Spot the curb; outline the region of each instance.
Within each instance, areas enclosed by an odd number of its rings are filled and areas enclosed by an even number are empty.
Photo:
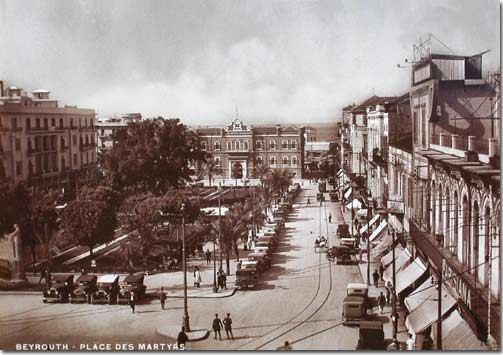
[[[41,295],[42,293],[42,291],[23,291],[8,290],[4,291],[0,291],[0,296],[3,295]]]
[[[222,296],[187,296],[187,298],[192,299],[210,299],[227,298],[232,296],[236,293],[237,289],[238,288],[234,288],[230,294],[226,294]],[[185,297],[183,296],[167,296],[167,298],[183,299]]]
[[[188,341],[191,342],[201,341],[206,339],[210,336],[210,331],[207,329],[202,328],[204,329],[199,329],[189,332],[186,333],[189,339]],[[157,328],[156,330],[156,334],[174,339],[176,340],[180,329],[178,326],[171,326],[169,330],[167,331],[173,330],[175,334],[169,334],[165,331],[161,330],[161,328]]]

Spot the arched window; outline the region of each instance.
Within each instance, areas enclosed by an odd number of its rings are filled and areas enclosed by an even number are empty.
[[[289,164],[289,159],[286,155],[284,158],[283,156],[283,166],[288,166]]]
[[[59,120],[59,129],[62,130],[64,129],[63,124],[63,120],[61,117]]]
[[[227,150],[232,150],[232,144],[229,140],[227,143]]]
[[[28,138],[27,147],[28,145],[28,152],[30,153],[32,150],[32,143],[30,138]]]
[[[291,161],[292,166],[296,167],[297,165],[297,158],[296,156],[292,156]]]
[[[272,139],[269,143],[270,149],[274,150],[275,148],[276,150],[276,142],[273,140]]]
[[[264,165],[263,164],[263,158],[261,156],[257,156],[256,161],[257,161],[257,165],[260,166]]]
[[[445,247],[447,247],[450,251],[451,249],[452,234],[451,225],[451,208],[450,203],[451,205],[449,188],[446,188],[445,199],[445,218],[444,239]]]
[[[486,208],[484,215],[484,229],[483,238],[484,236],[483,244],[484,248],[483,253],[484,257],[484,261],[489,261],[484,263],[483,274],[483,278],[482,282],[485,288],[489,286],[489,263],[490,262],[489,258],[490,254],[489,251],[491,234],[490,236],[492,224],[490,220],[491,212],[489,207]]]
[[[275,167],[276,165],[276,157],[272,156],[270,158],[270,166]]]
[[[202,150],[206,150],[207,148],[207,143],[206,141],[202,141],[201,144],[201,146]]]
[[[55,118],[51,118],[51,127],[55,127],[56,126],[56,122]]]
[[[85,143],[87,147],[89,144],[89,138],[86,134]]]
[[[288,141],[284,140],[282,142],[282,149],[288,149]]]
[[[248,141],[244,141],[244,150],[248,150]]]
[[[48,128],[48,119],[46,118],[44,118],[44,129],[47,130]]]
[[[220,157],[215,157],[214,160],[216,166],[220,166],[221,164],[221,162]]]
[[[441,234],[442,232],[443,234],[443,220],[442,216],[444,211],[443,210],[443,202],[442,185],[439,185],[438,190],[438,199],[437,203],[438,207],[437,226],[437,233]]]
[[[295,150],[296,148],[297,150],[297,142],[294,140],[291,141],[291,147],[290,145],[291,149]]]
[[[257,149],[261,150],[263,147],[262,142],[261,140],[257,140],[256,143],[256,149]]]
[[[41,123],[40,118],[36,118],[36,129],[40,129],[41,127],[40,128]]]
[[[461,225],[462,233],[462,265],[467,267],[469,270],[470,266],[470,261],[469,257],[470,253],[470,230],[469,226],[470,222],[469,214],[469,205],[468,200],[466,195],[464,195],[462,203],[462,227]]]
[[[472,258],[473,262],[472,263],[473,267],[472,272],[475,277],[476,282],[478,278],[478,271],[479,269],[478,264],[480,263],[479,250],[479,224],[480,226],[479,220],[480,216],[479,209],[479,205],[477,201],[475,201],[473,206],[472,221],[472,235],[473,245],[472,252],[473,256]]]
[[[65,141],[64,137],[61,137],[60,140],[60,148],[62,151],[65,147]]]
[[[30,131],[31,129],[31,120],[30,118],[26,118],[26,131]]]
[[[214,144],[214,150],[220,150],[220,143],[219,141],[215,141]]]
[[[453,220],[451,247],[452,245],[452,254],[454,255],[458,255],[458,246],[460,245],[458,241],[459,231],[459,200],[457,191],[454,191],[453,202]]]

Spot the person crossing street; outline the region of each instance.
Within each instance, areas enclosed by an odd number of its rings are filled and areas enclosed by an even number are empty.
[[[165,304],[167,296],[163,289],[163,287],[161,287],[161,290],[159,298],[160,298],[160,303],[163,310],[165,309]]]
[[[218,314],[216,312],[215,317],[213,320],[212,327],[214,331],[215,335],[214,339],[216,340],[217,338],[217,333],[220,341],[221,339],[222,341],[221,334],[221,329],[223,325],[221,320],[218,318]]]
[[[234,338],[232,330],[232,320],[230,317],[230,313],[227,313],[226,319],[225,317],[223,321],[225,332],[226,330],[227,339],[229,339],[229,333],[231,336],[232,340],[234,340]]]

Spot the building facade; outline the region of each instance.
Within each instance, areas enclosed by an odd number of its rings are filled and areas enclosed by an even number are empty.
[[[264,166],[270,169],[286,169],[290,172],[291,176],[298,177],[302,176],[304,160],[304,127],[288,126],[247,126],[237,118],[231,124],[221,128],[201,128],[195,129],[201,140],[203,149],[212,154],[213,158],[222,171],[222,178],[232,178],[232,169],[237,164],[242,166],[243,178],[255,178],[255,169],[259,166]]]
[[[0,102],[0,174],[13,183],[25,181],[34,186],[59,187],[67,191],[71,190],[82,173],[94,167],[96,160],[95,121],[95,111],[91,109],[84,109],[73,106],[60,107],[57,100],[51,99],[49,90],[35,90],[30,97],[21,88],[9,87],[4,90],[2,81],[0,84],[1,95]]]
[[[96,123],[96,129],[97,153],[103,153],[107,150],[112,148],[113,144],[113,139],[112,139],[114,132],[121,128],[127,127],[131,123],[135,122],[139,122],[143,119],[141,113],[126,113],[120,118],[114,117],[98,119]]]
[[[482,55],[468,56],[458,56],[430,54],[423,57],[413,68],[411,91],[411,109],[414,125],[412,164],[413,168],[415,197],[413,207],[411,234],[413,244],[435,272],[442,275],[450,292],[456,297],[471,326],[479,335],[500,342],[500,260],[499,256],[500,226],[499,111],[495,108],[499,107],[499,80],[482,79]]]

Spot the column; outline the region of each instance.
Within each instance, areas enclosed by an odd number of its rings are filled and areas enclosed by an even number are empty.
[[[454,135],[451,135],[451,148],[454,149],[458,149],[458,140],[459,136],[456,134],[452,134]]]

